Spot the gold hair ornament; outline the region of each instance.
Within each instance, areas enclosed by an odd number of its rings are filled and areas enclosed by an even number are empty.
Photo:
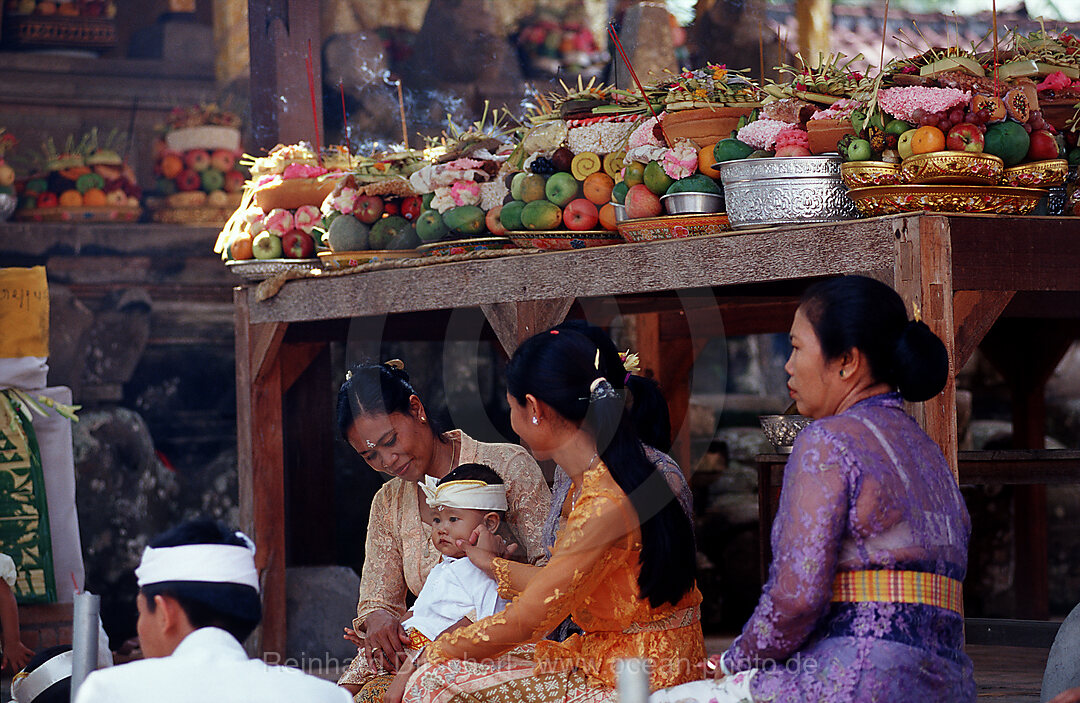
[[[401,371],[405,370],[405,365],[403,361],[399,359],[393,359],[383,362],[383,365]]]
[[[915,301],[912,302],[913,310],[913,320],[916,322],[922,322],[921,313],[918,303]]]

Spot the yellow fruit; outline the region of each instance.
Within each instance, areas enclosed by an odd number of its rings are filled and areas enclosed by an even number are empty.
[[[715,143],[702,147],[699,151],[698,162],[698,168],[701,173],[714,179],[720,179],[720,172],[712,167],[716,160],[714,154]]]
[[[59,205],[62,207],[79,207],[83,206],[83,196],[77,190],[69,189],[60,194],[59,199]]]

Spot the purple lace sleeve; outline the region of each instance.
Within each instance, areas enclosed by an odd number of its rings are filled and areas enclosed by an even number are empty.
[[[762,665],[763,659],[782,660],[799,649],[829,605],[841,541],[846,531],[852,473],[850,459],[832,436],[822,428],[812,425],[800,434],[786,467],[778,512],[773,525],[771,539],[773,558],[768,579],[756,609],[738,637],[724,656],[728,668],[734,672]]]

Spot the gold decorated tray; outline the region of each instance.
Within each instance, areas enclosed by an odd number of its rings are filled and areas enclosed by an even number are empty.
[[[711,213],[668,216],[625,220],[619,223],[619,232],[625,240],[632,243],[692,237],[732,232],[728,216],[724,213]]]
[[[845,186],[849,188],[857,188],[871,186],[896,185],[901,183],[901,169],[900,164],[877,161],[854,161],[841,163],[841,178]]]
[[[535,231],[508,231],[507,235],[518,247],[546,250],[568,250],[620,244],[625,242],[618,232],[605,230],[539,230]]]
[[[1001,181],[1002,185],[1031,188],[1047,188],[1063,186],[1066,182],[1069,172],[1069,162],[1064,159],[1056,159],[1025,163],[1004,169]]]
[[[905,212],[930,211],[960,213],[984,213],[1022,215],[1029,213],[1048,191],[1040,189],[999,186],[944,185],[898,185],[894,186],[875,186],[849,190],[848,194],[860,212],[865,216],[887,215]]]
[[[441,241],[419,245],[416,251],[425,256],[447,256],[467,253],[477,251],[497,251],[517,248],[513,241],[507,237],[491,236]]]
[[[904,159],[901,165],[901,176],[904,183],[919,185],[939,184],[994,185],[998,183],[1004,170],[1003,161],[995,155],[978,152],[952,151],[940,151],[914,155]]]
[[[414,258],[420,255],[416,250],[366,250],[362,251],[344,252],[320,251],[317,255],[320,263],[324,269],[338,269],[349,268],[378,261],[388,261],[394,259]]]

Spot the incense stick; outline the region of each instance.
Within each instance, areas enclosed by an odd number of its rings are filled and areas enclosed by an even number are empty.
[[[400,78],[396,81],[399,106],[399,111],[403,140],[406,149],[409,149],[409,141],[407,129],[405,108],[403,98],[402,79]]]
[[[883,26],[883,30],[879,64],[879,74],[883,74],[885,66],[884,57],[885,45],[887,38],[887,25],[889,4],[889,0],[885,0]]]
[[[311,39],[307,43],[307,50],[306,65],[310,96],[313,115],[313,125],[317,162],[321,168],[321,147],[318,118],[318,112],[315,93]]]
[[[628,58],[615,31],[613,22],[608,25],[609,34],[613,41],[619,54],[622,58],[628,69],[632,78],[637,86],[649,110],[657,121],[657,125],[659,126],[665,142],[670,146],[671,142],[669,141],[660,119],[648,98],[648,96],[636,74],[633,67]]]
[[[349,156],[351,151],[350,132],[347,115],[344,90],[343,85],[343,81],[339,81],[339,88],[341,99],[341,103],[343,119],[343,124],[345,135],[345,141],[346,155]]]
[[[763,86],[765,79],[764,59],[763,40],[763,31],[761,19],[759,17],[758,22],[759,57],[759,62],[760,80]]]
[[[993,46],[994,64],[993,73],[994,95],[995,99],[999,97],[998,69],[999,62],[998,51],[999,44],[998,39],[996,4],[996,0],[992,0],[992,15],[993,37]]]

